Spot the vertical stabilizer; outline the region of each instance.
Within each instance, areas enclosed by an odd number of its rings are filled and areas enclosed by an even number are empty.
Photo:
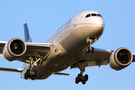
[[[32,42],[32,41],[29,31],[27,23],[25,23],[24,26],[24,32],[25,42]]]

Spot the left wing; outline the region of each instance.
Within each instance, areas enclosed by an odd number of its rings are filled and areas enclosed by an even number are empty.
[[[81,60],[72,65],[71,68],[79,68],[79,63],[81,62],[85,62],[86,67],[91,66],[96,66],[107,65],[109,62],[108,57],[109,59],[109,57],[113,51],[109,50],[97,49],[96,47],[94,50],[94,53],[87,53],[87,50],[86,49],[82,51],[82,56]]]
[[[82,52],[82,57],[81,57],[80,61],[77,62],[72,65],[71,64],[71,69],[74,68],[80,68],[80,66],[83,62],[84,67],[93,66],[98,66],[100,67],[102,65],[106,65],[110,63],[110,61],[113,69],[118,70],[122,69],[128,66],[131,62],[135,62],[135,53],[131,53],[129,49],[125,48],[119,48],[116,50],[115,51],[111,50],[107,50],[99,49],[95,48],[94,51],[94,53],[87,53],[87,51],[85,48]],[[120,60],[116,60],[116,58],[118,59],[122,59]],[[113,58],[111,57],[110,59],[110,56],[113,56]],[[114,61],[114,57],[116,57],[115,59]],[[117,66],[118,64],[118,68]]]

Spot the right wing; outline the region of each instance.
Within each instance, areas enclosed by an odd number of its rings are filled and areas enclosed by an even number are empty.
[[[102,65],[107,65],[109,62],[109,57],[112,53],[114,51],[110,50],[106,50],[100,49],[95,48],[94,51],[94,53],[87,53],[86,49],[85,48],[83,52],[82,50],[82,56],[81,60],[77,62],[72,65],[71,64],[71,68],[79,68],[80,61],[81,62],[85,62],[86,67],[93,66],[99,66],[100,67]]]
[[[32,43],[32,41],[29,31],[27,23],[25,23],[24,26],[24,30],[25,42],[22,40],[18,38],[11,39],[10,41],[0,41],[0,56],[3,56],[3,54],[7,54],[6,56],[10,58],[13,57],[10,52],[14,53],[12,52],[12,48],[16,53],[16,50],[22,51],[25,52],[21,57],[17,58],[17,60],[22,62],[29,63],[30,63],[30,57],[36,57],[45,58],[48,54],[49,56],[49,52],[52,45],[51,43]],[[0,70],[5,71],[20,72],[21,72],[25,69],[18,69],[10,68],[6,68],[0,67]],[[23,50],[22,48],[26,48],[25,49],[24,51]],[[8,49],[7,51],[7,48],[10,48],[10,50]],[[18,55],[17,53],[16,56]],[[13,60],[8,60],[11,61]],[[14,54],[15,56],[15,53]],[[5,58],[5,55],[4,56]]]
[[[21,58],[18,59],[18,61],[23,61],[21,62],[29,63],[30,62],[29,57],[34,56],[38,57],[43,58],[49,53],[50,49],[50,47],[53,45],[50,43],[33,43],[30,35],[27,23],[25,23],[24,26],[24,30],[25,42],[22,40],[18,38],[11,39],[9,42],[5,41],[0,41],[0,56],[4,56],[3,55],[4,46],[6,46],[6,48],[9,46],[6,45],[10,44],[11,45],[12,42],[14,41],[16,41],[14,42],[19,41],[13,45],[12,46],[15,46],[13,47],[12,48],[15,50],[17,50],[20,46],[19,45],[23,44],[24,46],[23,45],[23,49],[24,47],[27,48],[26,52],[24,54]],[[12,50],[7,50],[7,52],[10,51]],[[9,45],[10,49],[11,48],[11,46],[10,47]],[[14,48],[18,47],[17,48],[17,49]],[[18,44],[19,43],[21,44]],[[25,46],[26,44],[26,47]]]

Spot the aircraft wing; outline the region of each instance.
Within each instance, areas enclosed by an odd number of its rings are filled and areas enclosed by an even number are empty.
[[[29,63],[30,61],[29,62],[29,57],[32,56],[42,57],[46,56],[46,55],[50,50],[51,43],[37,43],[29,42],[25,42],[27,47],[27,49],[25,55],[23,55],[20,59],[19,57],[18,61],[26,62],[24,63]],[[0,56],[3,56],[2,51],[3,53],[3,49],[5,45],[7,42],[8,41],[0,41]]]
[[[94,51],[94,53],[87,53],[86,49],[82,51],[82,55],[81,60],[77,62],[72,65],[71,64],[71,69],[74,68],[79,68],[79,63],[81,62],[85,62],[85,66],[87,67],[92,66],[99,66],[100,68],[101,65],[105,65],[109,64],[109,58],[113,51],[114,52],[113,50],[107,50],[99,49],[95,48]],[[135,62],[135,53],[133,53],[133,62]]]
[[[20,61],[28,63],[30,62],[29,59],[30,56],[34,56],[38,57],[43,58],[47,55],[50,50],[50,46],[53,44],[49,43],[36,43],[30,42],[26,42],[27,48],[27,50],[24,56],[19,59],[19,61]]]

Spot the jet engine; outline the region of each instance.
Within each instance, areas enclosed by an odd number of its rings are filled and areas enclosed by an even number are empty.
[[[119,48],[113,52],[110,57],[110,64],[111,68],[116,70],[120,70],[128,66],[128,64],[129,66],[133,59],[133,56],[130,50],[126,48]]]
[[[3,55],[7,60],[11,61],[15,60],[19,58],[25,54],[27,48],[25,43],[22,39],[16,38],[14,38],[12,39],[6,43],[6,45],[4,47],[3,51]]]

